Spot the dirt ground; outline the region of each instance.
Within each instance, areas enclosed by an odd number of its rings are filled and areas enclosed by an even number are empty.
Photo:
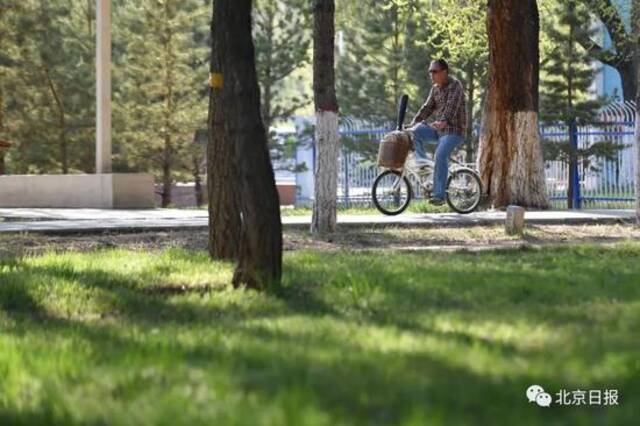
[[[481,226],[458,228],[378,228],[374,229],[356,228],[342,231],[324,240],[315,240],[304,230],[287,230],[284,234],[284,249],[288,251],[306,249],[327,250],[475,250],[571,243],[611,243],[631,240],[640,241],[640,228],[631,224],[616,225],[528,226],[523,236],[514,237],[505,235],[504,229],[498,226],[492,227]],[[85,251],[109,248],[119,248],[137,250],[158,250],[175,247],[191,250],[207,250],[207,233],[203,229],[161,232],[82,234],[66,235],[16,234],[0,235],[0,254],[15,256],[37,254],[46,251]]]

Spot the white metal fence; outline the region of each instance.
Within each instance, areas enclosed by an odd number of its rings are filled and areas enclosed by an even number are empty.
[[[617,208],[632,207],[634,200],[635,168],[634,143],[635,107],[632,102],[608,105],[600,113],[596,121],[587,125],[578,125],[575,134],[578,148],[586,149],[596,143],[603,142],[620,147],[612,158],[595,157],[582,158],[578,166],[579,204],[584,208]],[[371,205],[371,186],[379,171],[375,163],[378,143],[386,133],[392,129],[391,125],[368,126],[364,123],[348,122],[340,125],[342,147],[340,157],[338,196],[340,205]],[[298,188],[297,204],[310,204],[313,196],[313,173],[315,161],[315,149],[312,132],[299,123],[296,132],[280,134],[281,140],[287,139],[296,146],[290,157],[284,161],[289,171],[278,171],[278,175],[295,181]],[[545,170],[548,194],[555,208],[566,208],[569,183],[569,166],[565,161],[558,160],[545,162]],[[557,143],[569,140],[569,127],[564,124],[541,124],[540,129],[541,139]]]

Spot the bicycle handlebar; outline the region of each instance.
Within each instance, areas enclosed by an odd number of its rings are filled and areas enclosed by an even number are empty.
[[[405,118],[408,101],[408,97],[409,98],[407,94],[403,94],[403,95],[400,100],[399,107],[398,105],[397,126],[396,130],[402,130]]]

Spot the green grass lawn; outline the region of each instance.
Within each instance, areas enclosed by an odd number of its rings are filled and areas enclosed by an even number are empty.
[[[231,265],[210,262],[205,254],[174,250],[160,252],[110,251],[59,254],[0,260],[0,424],[23,425],[53,424],[280,425],[636,425],[640,393],[640,243],[626,243],[612,247],[576,246],[556,249],[470,253],[367,253],[299,251],[285,255],[284,288],[263,293],[230,290]],[[553,394],[560,390],[619,389],[621,405],[608,407],[539,407],[526,401],[524,390],[534,382]]]

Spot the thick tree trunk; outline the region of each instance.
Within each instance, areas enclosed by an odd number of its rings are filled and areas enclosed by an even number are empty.
[[[488,93],[485,110],[484,124],[480,140],[478,163],[483,184],[489,198],[495,207],[503,207],[509,204],[515,204],[527,207],[547,208],[549,204],[546,193],[543,161],[538,131],[539,35],[539,17],[535,0],[490,0],[487,18],[490,52],[490,67]]]
[[[212,53],[210,66],[211,78],[211,88],[209,102],[207,155],[207,179],[209,219],[209,252],[212,258],[219,260],[224,259],[228,260],[237,259],[239,251],[241,220],[237,188],[233,183],[236,176],[233,160],[234,150],[234,144],[228,133],[225,123],[225,114],[222,96],[222,86],[223,82],[221,58],[225,48],[220,43],[220,37],[217,33],[215,4],[211,26]]]
[[[337,187],[339,152],[338,123],[338,114],[333,111],[316,111],[316,120],[315,139],[317,150],[315,177],[315,197],[312,216],[311,232],[320,235],[325,235],[336,231],[337,209]]]
[[[314,36],[313,78],[314,98],[316,117],[315,142],[317,149],[315,175],[314,201],[311,228],[311,232],[318,235],[324,235],[335,232],[336,228],[337,206],[337,189],[339,150],[338,115],[338,105],[335,90],[334,57],[334,24],[335,4],[334,0],[314,0]]]
[[[268,285],[280,285],[282,266],[282,227],[280,218],[279,199],[275,184],[275,179],[267,145],[267,137],[260,113],[260,96],[255,67],[255,54],[251,30],[251,0],[245,0],[215,0],[215,10],[214,23],[216,27],[217,45],[225,47],[221,54],[222,76],[222,93],[225,110],[224,116],[229,134],[235,145],[234,158],[238,180],[235,187],[239,190],[242,221],[239,254],[239,263],[233,278],[233,286],[245,285],[250,288],[263,289]]]

